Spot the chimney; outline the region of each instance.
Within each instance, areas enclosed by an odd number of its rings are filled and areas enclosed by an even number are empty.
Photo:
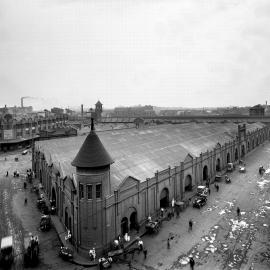
[[[81,115],[83,118],[83,104],[81,104]]]

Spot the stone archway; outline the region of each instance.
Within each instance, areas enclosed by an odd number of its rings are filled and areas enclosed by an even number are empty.
[[[221,165],[220,158],[217,158],[216,163],[216,170],[217,172],[221,171]]]
[[[65,214],[64,223],[66,228],[69,228],[69,222],[68,224],[69,220],[68,209],[66,206],[65,211],[64,216]]]
[[[191,175],[187,175],[185,178],[185,191],[191,191],[192,189],[192,179]]]
[[[57,204],[56,192],[54,187],[52,187],[52,193],[51,202],[51,206],[57,207],[56,202]]]
[[[245,155],[245,146],[243,144],[241,147],[241,157],[243,158]]]
[[[230,153],[227,153],[227,164],[231,162],[230,155]]]
[[[208,179],[208,168],[206,164],[203,168],[203,181],[207,181]]]
[[[137,228],[137,223],[138,225],[137,218],[137,211],[133,211],[130,216],[130,230],[136,230]]]
[[[41,168],[39,172],[39,178],[41,184],[42,182],[42,173]]]
[[[237,161],[239,157],[238,156],[238,149],[236,147],[235,152],[235,161]]]
[[[169,192],[168,188],[163,188],[163,189],[160,194],[160,208],[165,208],[169,206]]]
[[[128,233],[129,229],[127,228],[129,227],[128,224],[128,219],[129,218],[125,217],[123,219],[122,217],[121,224],[121,234],[124,235],[127,233]]]

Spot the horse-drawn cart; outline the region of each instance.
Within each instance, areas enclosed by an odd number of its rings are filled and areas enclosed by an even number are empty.
[[[161,220],[152,221],[150,220],[145,224],[145,228],[148,233],[155,233],[159,232],[160,227],[161,223]]]

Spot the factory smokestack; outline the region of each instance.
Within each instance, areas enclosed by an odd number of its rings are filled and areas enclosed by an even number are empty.
[[[81,115],[83,118],[83,104],[81,104]]]

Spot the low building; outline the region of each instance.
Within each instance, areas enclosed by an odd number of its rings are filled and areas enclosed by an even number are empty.
[[[216,172],[226,168],[227,164],[231,162],[235,163],[242,159],[255,148],[270,138],[270,128],[260,123],[238,125],[231,123],[217,124],[199,123],[192,123],[173,125],[163,125],[146,128],[104,131],[96,132],[92,123],[90,133],[86,136],[81,136],[36,142],[32,160],[33,164],[33,169],[43,185],[48,197],[56,202],[57,214],[64,227],[71,232],[71,241],[76,249],[87,256],[89,249],[95,247],[98,254],[108,250],[113,240],[118,236],[136,230],[138,225],[143,226],[149,215],[155,217],[161,207],[168,207],[173,198],[182,201],[188,200],[196,187],[214,178]]]
[[[252,116],[264,116],[265,114],[265,107],[259,104],[257,105],[256,105],[250,108],[249,111],[249,115]]]
[[[13,150],[19,147],[23,147],[30,144],[32,140],[35,140],[39,138],[39,133],[40,131],[54,128],[63,126],[66,120],[66,116],[54,116],[46,117],[38,116],[37,114],[31,117],[19,117],[8,113],[4,113],[0,118],[0,151],[4,151]]]
[[[145,106],[124,107],[116,107],[112,115],[114,117],[151,117],[156,116],[156,114],[153,108],[153,106],[149,105],[147,105]]]

